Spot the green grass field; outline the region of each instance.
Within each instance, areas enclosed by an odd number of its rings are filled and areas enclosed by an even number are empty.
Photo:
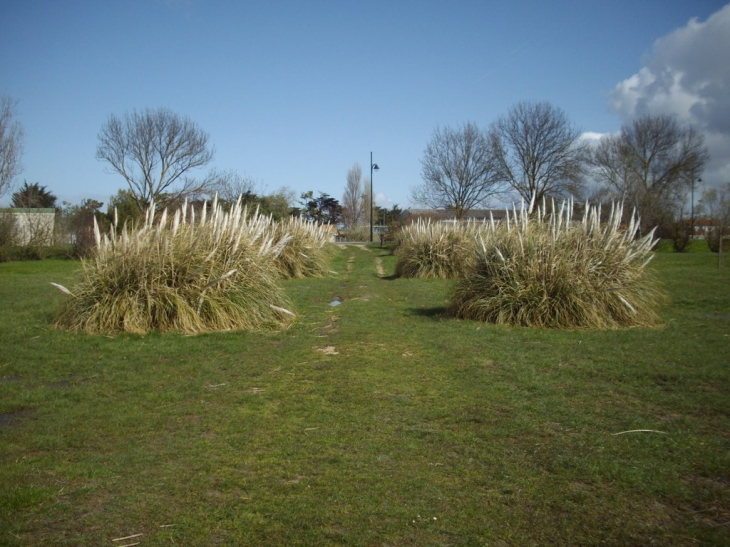
[[[444,314],[450,281],[392,278],[394,258],[377,247],[348,246],[339,250],[331,265],[337,277],[287,281],[284,285],[300,317],[287,332],[95,337],[52,330],[48,327],[63,297],[49,282],[71,286],[79,264],[60,260],[0,264],[0,545],[206,545],[500,546],[517,545],[730,545],[730,269],[719,270],[711,253],[659,253],[653,263],[671,298],[660,329],[558,331],[501,327],[448,318]]]

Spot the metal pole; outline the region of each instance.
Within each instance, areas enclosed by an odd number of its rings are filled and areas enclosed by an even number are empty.
[[[370,242],[373,243],[373,169],[372,152],[371,150],[370,169],[370,228]]]
[[[691,193],[691,233],[690,238],[694,237],[695,230],[694,211],[694,194],[695,182],[693,178],[692,182]],[[703,179],[699,178],[697,182],[701,183]]]
[[[694,190],[695,182],[693,178],[692,180],[691,193],[691,226],[690,239],[692,239],[694,235]]]

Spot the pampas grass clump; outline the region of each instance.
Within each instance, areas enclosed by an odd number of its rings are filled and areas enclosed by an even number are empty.
[[[369,225],[362,224],[352,227],[348,227],[343,233],[345,241],[358,242],[370,242],[370,229]]]
[[[324,277],[328,272],[328,262],[334,248],[330,244],[330,235],[323,227],[299,217],[289,217],[277,224],[272,225],[274,241],[288,240],[275,260],[275,266],[280,276],[285,279],[311,277]]]
[[[625,229],[620,228],[622,206],[613,206],[608,222],[600,225],[600,208],[587,207],[582,222],[572,224],[572,204],[565,204],[558,214],[546,215],[544,207],[531,217],[524,209],[519,215],[515,210],[511,223],[488,227],[492,241],[488,242],[478,237],[477,258],[464,278],[456,283],[451,295],[451,311],[458,317],[509,325],[556,328],[613,328],[635,326],[654,326],[660,323],[658,310],[665,298],[654,275],[646,267],[652,256],[650,252],[656,241],[651,233],[637,240],[638,220],[634,215]]]
[[[70,296],[52,325],[57,328],[94,334],[112,334],[124,332],[143,334],[149,331],[192,333],[238,329],[253,330],[286,327],[294,318],[283,290],[278,284],[275,260],[289,239],[282,235],[275,243],[269,233],[270,218],[255,214],[249,215],[239,201],[228,213],[224,212],[215,199],[209,213],[205,205],[197,220],[193,208],[185,204],[169,220],[166,211],[156,221],[154,205],[148,210],[142,227],[112,226],[109,234],[101,235],[96,227],[96,247],[92,258],[82,261],[82,281],[71,291],[56,285]]]
[[[417,222],[403,228],[396,233],[393,245],[396,260],[396,275],[402,277],[451,279],[461,277],[464,273],[475,255],[475,236],[479,230],[479,224],[469,223],[462,225],[419,220]]]

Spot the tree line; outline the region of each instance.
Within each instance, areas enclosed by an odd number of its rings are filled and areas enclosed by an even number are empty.
[[[520,102],[484,130],[471,122],[458,127],[436,128],[421,161],[423,183],[412,189],[412,200],[429,207],[448,209],[460,220],[469,210],[485,205],[495,198],[506,200],[514,196],[525,201],[532,208],[544,200],[571,198],[598,201],[622,201],[634,206],[641,216],[643,231],[657,225],[665,237],[684,219],[686,195],[699,178],[709,156],[703,137],[695,128],[682,126],[670,116],[645,116],[623,126],[618,134],[607,134],[594,146],[584,139],[562,110],[548,103]]]
[[[709,157],[702,135],[694,127],[681,125],[669,116],[643,116],[623,126],[619,133],[604,136],[595,146],[586,141],[562,110],[546,102],[521,102],[484,129],[471,122],[455,127],[437,127],[426,147],[421,162],[422,184],[412,189],[410,198],[426,207],[449,210],[460,220],[472,209],[489,204],[491,200],[522,199],[532,207],[544,200],[570,198],[605,202],[618,199],[633,206],[641,215],[643,231],[658,225],[662,237],[672,237],[681,244],[682,229],[687,236],[686,200],[688,191],[693,190]],[[113,208],[125,218],[135,218],[153,202],[160,206],[177,206],[183,198],[195,203],[217,194],[224,203],[239,198],[277,219],[295,213],[320,223],[341,224],[351,227],[369,223],[371,214],[370,180],[362,178],[362,169],[357,163],[348,171],[342,203],[325,193],[304,192],[298,196],[286,187],[266,195],[254,180],[231,171],[212,170],[199,179],[190,175],[193,170],[209,165],[215,154],[208,134],[193,121],[164,107],[109,115],[98,135],[96,157],[124,179],[127,187],[110,198],[107,219]],[[12,179],[22,170],[23,128],[16,119],[15,101],[3,96],[0,102],[0,196],[10,189]],[[700,199],[698,209],[717,210],[725,206],[724,187]],[[387,224],[400,210],[397,205],[391,210],[374,207],[373,222]],[[26,203],[46,187],[28,183],[15,194]],[[86,199],[79,207],[101,216],[101,203]]]

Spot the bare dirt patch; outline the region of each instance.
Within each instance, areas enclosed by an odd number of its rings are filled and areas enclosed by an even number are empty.
[[[320,328],[317,332],[319,336],[328,336],[334,334],[337,330],[337,323],[341,317],[332,315],[326,325]]]
[[[338,355],[339,353],[334,346],[324,346],[326,347],[322,347],[314,348],[315,350],[316,351],[325,355]]]
[[[375,259],[376,266],[376,270],[378,274],[379,277],[384,277],[385,273],[382,264],[382,259],[378,257],[378,258]]]

